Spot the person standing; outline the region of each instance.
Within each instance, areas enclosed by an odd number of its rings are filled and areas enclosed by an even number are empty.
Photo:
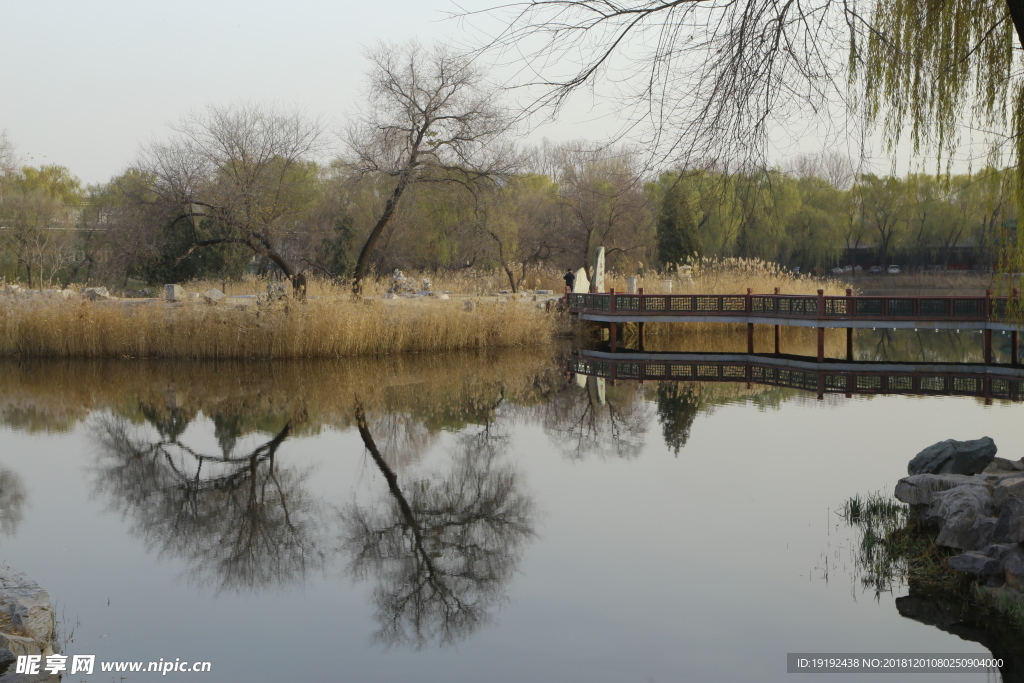
[[[569,293],[573,292],[574,288],[575,278],[576,278],[575,274],[571,269],[567,269],[563,277],[566,287],[566,292]]]

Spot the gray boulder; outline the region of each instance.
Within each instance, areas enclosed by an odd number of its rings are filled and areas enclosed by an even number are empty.
[[[927,505],[931,503],[933,495],[962,485],[980,483],[973,476],[954,474],[918,474],[901,479],[897,484],[895,490],[895,497],[902,502],[911,505]]]
[[[953,569],[982,576],[1000,576],[1003,572],[1003,559],[1013,550],[1014,546],[1009,544],[992,544],[980,551],[973,551],[948,558],[948,563]]]
[[[995,456],[997,449],[992,439],[984,436],[982,439],[967,441],[946,440],[935,444],[923,450],[912,459],[908,465],[908,475],[929,473],[934,474],[942,473],[955,474],[976,474],[982,472],[992,461]]]
[[[996,518],[991,516],[993,512],[991,496],[986,487],[968,484],[934,494],[932,500],[924,515],[924,522],[939,526],[939,533],[936,539],[938,545],[966,550],[978,550],[991,544],[996,525]]]
[[[997,521],[996,517],[986,517],[973,518],[961,517],[944,525],[936,538],[936,545],[964,550],[977,550],[992,544]]]
[[[1019,590],[1024,588],[1024,550],[1019,545],[1003,558],[1003,566],[1006,583],[1011,586]]]
[[[17,655],[52,654],[53,628],[54,617],[48,593],[34,581],[23,573],[15,571],[5,566],[0,566],[0,648],[6,649]]]
[[[1013,461],[998,457],[995,457],[988,467],[985,470],[986,473],[996,473],[1019,472],[1024,471],[1024,461],[1018,460]]]
[[[994,485],[992,493],[994,503],[997,508],[1002,506],[1011,498],[1015,498],[1024,499],[1024,473],[1001,477]]]
[[[1012,496],[1005,501],[1000,511],[993,537],[996,542],[1003,543],[1019,543],[1024,541],[1024,502]]]

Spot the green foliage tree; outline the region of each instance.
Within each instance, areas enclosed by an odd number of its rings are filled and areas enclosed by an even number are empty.
[[[52,283],[62,268],[73,259],[75,248],[75,216],[83,197],[81,183],[66,167],[52,165],[37,168],[26,166],[19,171],[5,174],[0,181],[0,246],[25,273],[30,288],[36,282],[41,288],[44,282]]]

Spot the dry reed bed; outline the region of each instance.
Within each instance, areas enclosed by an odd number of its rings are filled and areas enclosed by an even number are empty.
[[[463,310],[461,302],[437,300],[356,300],[342,298],[265,306],[212,306],[196,302],[172,305],[157,301],[143,303],[0,299],[0,356],[35,356],[101,358],[153,357],[190,359],[265,358],[325,358],[427,351],[436,352],[543,344],[551,340],[555,326],[553,317],[531,306],[491,302],[478,304],[472,312]]]

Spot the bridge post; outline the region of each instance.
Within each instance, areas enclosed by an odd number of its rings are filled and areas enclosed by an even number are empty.
[[[781,354],[781,326],[777,323],[774,327],[774,354]],[[774,287],[774,295],[780,295],[780,287]],[[774,307],[777,312],[777,301]]]
[[[613,322],[609,322],[609,336],[610,350],[613,352],[617,351],[617,323]]]
[[[645,322],[638,322],[638,345],[640,351],[645,351]]]
[[[1019,364],[1019,343],[1018,330],[1015,329],[1011,331],[1011,364],[1015,366]],[[1013,304],[1010,308],[1010,313],[1012,317],[1020,318],[1020,309],[1019,304],[1020,292],[1020,288],[1013,288]]]
[[[754,324],[751,322],[747,322],[747,354],[754,354]],[[745,302],[746,312],[748,316],[752,314],[752,288],[747,288],[747,292]]]
[[[846,351],[847,361],[853,361],[853,328],[846,328]]]
[[[989,329],[984,329],[984,363],[987,365],[992,363],[992,331]]]
[[[824,347],[825,327],[817,327],[817,359],[819,363],[824,361]],[[820,288],[817,292],[818,303],[817,301],[817,311],[819,320],[823,317],[825,312],[824,297],[824,291]]]

